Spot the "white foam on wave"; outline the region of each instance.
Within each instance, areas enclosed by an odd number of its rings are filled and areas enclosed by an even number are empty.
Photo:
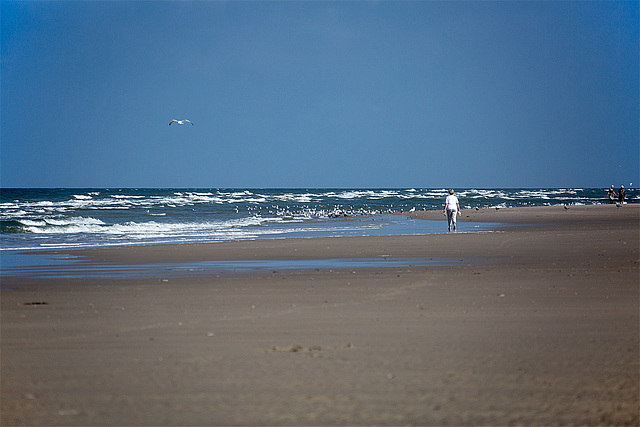
[[[106,226],[101,220],[93,218],[79,217],[74,217],[70,218],[58,218],[28,219],[21,219],[17,221],[23,225],[24,231],[32,233],[70,234],[85,233],[93,233],[100,232]]]
[[[101,225],[105,224],[101,220],[89,217],[73,217],[69,218],[45,218],[32,220],[30,219],[24,219],[17,221],[24,225],[31,226],[50,226],[48,225],[56,226],[79,225]]]
[[[15,210],[1,209],[0,207],[0,220],[15,220],[29,215],[30,214],[26,211],[21,209]]]
[[[310,203],[315,200],[317,201],[320,196],[313,194],[307,193],[301,194],[297,194],[288,193],[280,195],[276,195],[271,198],[273,201],[288,202],[306,203]],[[261,200],[266,202],[267,200],[266,196],[263,196]]]
[[[116,199],[142,199],[146,197],[147,196],[141,195],[112,195],[109,197]]]
[[[223,220],[188,222],[129,221],[122,223],[108,224],[99,219],[88,217],[56,218],[26,219],[18,220],[25,232],[41,234],[75,234],[88,233],[96,235],[117,235],[133,239],[144,239],[148,238],[189,236],[193,237],[211,235],[222,233],[237,233],[241,230],[269,223],[286,222],[284,218],[280,217],[270,218],[262,218],[254,216]]]
[[[55,206],[54,202],[49,201],[47,200],[43,200],[45,201],[30,202],[26,202],[25,204],[26,206],[41,207],[50,207]]]
[[[392,190],[345,190],[339,193],[333,192],[329,192],[322,195],[324,197],[344,199],[348,200],[359,199],[378,200],[391,197],[395,197],[399,195],[398,191]]]

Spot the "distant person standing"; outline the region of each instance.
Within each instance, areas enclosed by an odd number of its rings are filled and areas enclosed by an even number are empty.
[[[453,230],[456,231],[456,215],[460,209],[459,202],[457,198],[454,194],[454,190],[450,188],[449,192],[449,196],[446,197],[445,204],[445,211],[447,216],[448,224],[448,230],[451,231],[451,227],[453,224]]]
[[[623,185],[622,184],[620,188],[618,191],[618,203],[620,204],[624,204],[625,194],[625,190]]]
[[[613,204],[615,201],[617,194],[614,188],[614,185],[611,185],[611,186],[607,192],[607,194],[609,201],[610,204]]]

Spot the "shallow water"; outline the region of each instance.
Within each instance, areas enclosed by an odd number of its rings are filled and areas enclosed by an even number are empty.
[[[353,269],[364,268],[442,266],[476,264],[483,262],[478,259],[472,259],[436,257],[422,258],[413,257],[403,258],[380,257],[374,258],[315,259],[305,260],[249,260],[227,261],[208,261],[173,263],[132,264],[112,263],[95,263],[80,257],[62,257],[46,254],[29,254],[22,257],[30,257],[28,264],[8,268],[2,272],[5,277],[83,279],[126,279],[156,278],[167,281],[172,278],[183,277],[202,277],[221,276],[237,273],[274,273],[295,270],[310,270],[325,271],[335,269]]]
[[[351,268],[404,266],[417,265],[451,265],[459,263],[456,259],[414,258],[367,258],[345,259],[300,260],[230,261],[212,261],[189,263],[151,264],[146,265],[102,263],[98,264],[82,257],[73,255],[73,248],[69,248],[68,254],[53,254],[49,248],[36,250],[5,250],[0,252],[0,276],[7,278],[13,277],[38,278],[126,278],[194,276],[203,276],[219,273],[299,269],[322,268]],[[302,238],[360,236],[405,235],[419,235],[441,233],[446,226],[446,221],[418,220],[398,215],[385,215],[377,217],[351,221],[376,223],[376,226],[364,227],[324,228],[316,227],[294,231],[289,230],[281,235],[275,233],[259,235],[260,239],[269,238],[298,237]],[[459,225],[460,232],[490,232],[497,229],[502,224],[492,223],[467,223]]]

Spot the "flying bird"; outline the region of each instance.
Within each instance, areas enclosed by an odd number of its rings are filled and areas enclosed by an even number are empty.
[[[193,123],[186,119],[182,120],[176,120],[174,119],[170,121],[169,126],[174,122],[180,125],[182,125],[186,123],[193,125]]]

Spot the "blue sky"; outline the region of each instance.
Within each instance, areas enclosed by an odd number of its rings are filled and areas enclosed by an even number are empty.
[[[640,181],[638,2],[499,2],[286,2],[114,2],[1,2],[1,187],[592,187],[606,187]],[[189,118],[196,126],[167,125],[173,119]]]

